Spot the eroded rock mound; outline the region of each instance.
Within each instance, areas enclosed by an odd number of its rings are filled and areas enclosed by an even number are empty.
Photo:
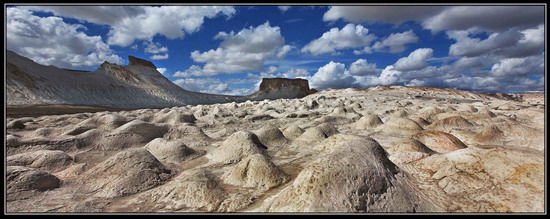
[[[280,169],[270,160],[262,154],[256,154],[246,157],[229,170],[224,176],[224,182],[233,185],[247,187],[253,187],[264,190],[267,190],[282,184],[288,181],[291,178]]]
[[[24,166],[46,170],[55,172],[64,168],[72,163],[72,158],[63,151],[39,150],[38,151],[22,153],[10,156],[7,157],[7,166]]]
[[[387,134],[408,135],[414,134],[423,130],[423,128],[416,122],[410,119],[401,117],[389,117],[391,118],[382,125],[377,128],[377,130]]]
[[[183,141],[177,140],[168,141],[162,138],[156,138],[144,146],[150,153],[160,160],[163,160],[174,163],[179,163],[184,161],[193,159],[204,154],[205,151],[193,149],[186,146]]]
[[[464,118],[460,116],[452,116],[437,121],[431,124],[428,128],[433,129],[444,131],[449,131],[456,128],[462,129],[464,128],[468,128],[474,126],[473,124]]]
[[[198,169],[184,172],[166,184],[145,192],[134,198],[124,205],[122,209],[132,209],[132,211],[147,212],[154,210],[177,211],[191,211],[189,212],[205,211],[210,212],[217,211],[223,200],[227,197],[227,193],[219,184],[215,175],[204,169]]]
[[[299,137],[303,132],[304,134],[304,130],[297,125],[290,125],[290,126],[283,130],[283,132],[284,136],[288,139],[295,139]]]
[[[383,123],[379,117],[375,115],[369,114],[360,118],[355,124],[356,129],[370,129],[378,127],[378,126],[383,124]]]
[[[457,150],[467,148],[465,144],[454,136],[448,133],[438,131],[426,130],[413,136],[412,138],[420,142],[425,145],[430,149],[436,152],[441,153],[446,153]]]
[[[392,162],[400,164],[401,163],[409,163],[429,156],[436,153],[436,152],[427,147],[427,146],[416,140],[411,138],[408,138],[399,143],[388,150],[391,155],[389,158]]]
[[[267,124],[255,132],[257,136],[261,143],[267,146],[270,148],[273,146],[281,146],[289,143],[289,141],[278,128],[270,124]]]
[[[162,137],[167,131],[167,128],[164,126],[159,126],[139,120],[134,120],[117,128],[111,132],[103,135],[98,145],[103,149],[107,150],[112,149],[122,149],[130,147],[139,147],[144,145],[153,139],[158,137]]]
[[[171,110],[171,111],[153,120],[153,122],[158,123],[165,123],[169,124],[174,125],[182,123],[193,123],[197,120],[193,114],[185,114],[179,113],[175,110]]]
[[[17,166],[7,166],[6,169],[7,192],[8,194],[16,192],[21,191],[35,190],[42,191],[58,188],[61,184],[61,180],[49,173],[45,171],[27,167]]]
[[[273,198],[271,202],[267,203],[262,210],[270,211],[303,212],[382,212],[415,212],[415,199],[413,191],[402,183],[403,179],[397,177],[398,172],[397,167],[388,160],[385,152],[377,142],[371,139],[359,137],[336,146],[332,153],[318,158],[307,165],[295,179],[292,185],[286,188]]]
[[[170,127],[166,133],[164,134],[164,138],[168,140],[180,140],[186,143],[187,146],[194,148],[198,148],[210,144],[212,140],[209,136],[204,133],[202,129],[196,126],[188,124],[181,124],[179,125],[175,125]]]
[[[503,135],[504,136],[503,132],[497,127],[495,126],[491,126],[484,129],[473,137],[476,141],[485,143],[492,142],[497,142],[498,140],[502,140]]]
[[[148,151],[142,148],[131,148],[116,154],[86,172],[84,177],[88,182],[87,186],[93,191],[99,190],[97,196],[110,198],[123,196],[143,191],[159,185],[171,177],[172,172],[160,162]]]
[[[240,131],[235,133],[230,136],[217,148],[213,149],[206,155],[208,159],[215,163],[227,164],[236,163],[240,161],[244,158],[251,155],[256,154],[267,154],[266,149],[268,148],[262,144],[258,138],[254,133],[246,131]]]

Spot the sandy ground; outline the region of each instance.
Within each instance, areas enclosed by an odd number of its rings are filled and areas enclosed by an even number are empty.
[[[44,106],[8,108],[6,146],[7,212],[400,212],[544,212],[544,96],[532,96],[525,102],[508,100],[456,90],[397,87],[372,88],[363,90],[349,89],[324,91],[298,99],[289,99],[137,110],[84,107]]]
[[[65,114],[88,113],[92,113],[104,111],[109,111],[113,112],[125,110],[132,110],[129,108],[114,108],[94,106],[70,105],[10,105],[6,106],[6,111],[7,117],[13,118],[28,117],[37,117],[47,115],[61,115]]]

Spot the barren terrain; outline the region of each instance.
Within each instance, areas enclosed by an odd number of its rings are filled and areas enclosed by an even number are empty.
[[[544,95],[532,95],[526,100],[512,100],[457,90],[393,86],[364,89],[326,90],[302,98],[257,101],[111,112],[106,111],[16,118],[8,116],[6,142],[7,212],[544,212],[544,102]]]

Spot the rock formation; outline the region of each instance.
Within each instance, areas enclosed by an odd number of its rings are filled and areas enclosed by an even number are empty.
[[[309,88],[308,80],[302,79],[273,78],[263,78],[258,91],[248,96],[249,99],[253,100],[274,99],[285,98],[289,99],[294,98],[300,98],[318,91]]]

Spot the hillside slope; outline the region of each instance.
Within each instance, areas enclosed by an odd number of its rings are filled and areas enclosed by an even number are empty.
[[[181,105],[222,103],[234,101],[237,97],[199,93],[185,90],[174,84],[157,71],[155,66],[151,62],[130,56],[128,66],[120,66],[116,64],[105,62],[96,70],[91,72],[64,69],[53,66],[45,66],[7,50],[6,94],[8,105],[47,104],[66,104],[134,108],[157,107],[165,107]]]

